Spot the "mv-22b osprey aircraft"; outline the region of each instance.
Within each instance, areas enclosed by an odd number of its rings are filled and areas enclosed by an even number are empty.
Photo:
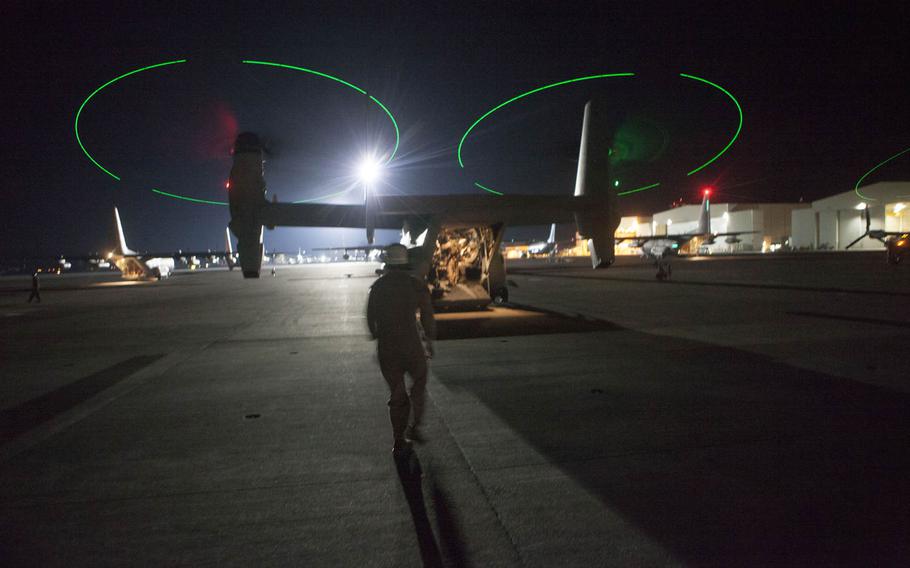
[[[601,101],[590,101],[585,105],[574,196],[526,195],[376,195],[366,191],[363,205],[296,204],[267,201],[263,171],[263,152],[259,137],[252,133],[240,133],[235,144],[229,194],[230,228],[238,240],[239,261],[245,278],[259,278],[263,253],[263,227],[289,226],[365,228],[368,243],[372,245],[375,229],[397,229],[409,237],[409,258],[413,274],[427,280],[436,305],[442,307],[476,307],[507,300],[506,275],[500,244],[506,225],[544,225],[575,221],[579,235],[587,240],[594,269],[608,268],[614,261],[614,234],[620,220],[616,205],[616,196],[610,182],[609,153],[612,140],[611,121]],[[420,245],[417,237],[426,232]]]

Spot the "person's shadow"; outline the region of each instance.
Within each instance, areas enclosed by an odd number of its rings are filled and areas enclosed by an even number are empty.
[[[400,481],[408,503],[414,524],[422,561],[425,567],[442,567],[443,563],[427,512],[422,489],[422,468],[416,452],[412,450],[393,456]]]

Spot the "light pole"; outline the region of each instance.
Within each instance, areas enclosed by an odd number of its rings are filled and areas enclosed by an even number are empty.
[[[379,163],[371,157],[365,157],[360,163],[357,168],[357,175],[364,187],[364,204],[366,235],[368,244],[373,244],[375,229],[375,216],[376,196],[372,194],[372,188],[381,175],[381,167]]]

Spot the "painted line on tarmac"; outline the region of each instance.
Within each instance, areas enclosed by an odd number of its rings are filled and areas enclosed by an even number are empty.
[[[160,354],[135,356],[122,361],[32,399],[11,408],[0,410],[0,444],[8,443],[37,426],[74,407],[152,363],[163,356]]]
[[[906,328],[910,328],[910,322],[906,321],[881,319],[866,317],[860,317],[805,311],[787,311],[786,314],[790,315],[828,319],[872,324]]]
[[[573,274],[550,274],[539,271],[525,270],[512,270],[509,275],[529,276],[597,281],[629,282],[662,285],[707,286],[766,289],[809,292],[832,293],[910,297],[910,292],[861,289],[854,289],[831,287],[813,287],[782,284],[772,284],[713,281],[715,282],[666,280],[614,277],[584,276]]]
[[[0,463],[5,462],[19,454],[34,447],[93,414],[114,401],[164,373],[171,368],[199,352],[199,347],[172,352],[164,356],[160,355],[134,357],[57,390],[64,391],[62,398],[40,401],[45,397],[39,397],[16,407],[20,413],[19,418],[4,411],[0,423]],[[46,415],[50,409],[59,411],[25,429],[6,441],[8,428],[11,433],[23,428],[22,424],[27,424],[27,419],[23,417],[23,412],[27,415],[28,408],[21,408],[31,404],[32,410],[41,409]],[[123,369],[119,365],[125,365],[130,374],[118,376]],[[141,362],[145,364],[140,368],[131,367]],[[84,400],[79,400],[80,394],[84,396]]]

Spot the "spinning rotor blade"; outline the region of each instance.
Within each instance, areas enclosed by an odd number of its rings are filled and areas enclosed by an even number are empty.
[[[844,248],[846,249],[844,250],[849,249],[861,240],[867,237],[867,233],[864,233],[864,234],[860,236],[853,241]]]

